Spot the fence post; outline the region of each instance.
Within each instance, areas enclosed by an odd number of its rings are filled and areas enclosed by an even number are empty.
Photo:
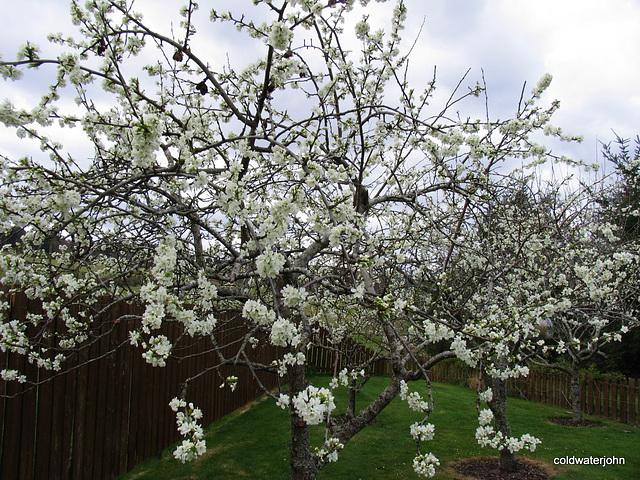
[[[628,408],[627,389],[627,379],[625,378],[621,380],[620,387],[620,421],[623,423],[627,423],[627,412]]]
[[[614,378],[612,381],[611,398],[611,418],[617,421],[618,417],[618,380]]]
[[[609,414],[610,408],[609,404],[610,400],[609,394],[610,396],[609,387],[609,381],[607,377],[604,377],[603,380],[604,385],[603,386],[603,416],[609,419]]]
[[[600,416],[602,411],[602,403],[601,396],[603,388],[602,381],[596,381],[595,384],[594,394],[595,398],[595,407],[594,414],[598,416]]]
[[[630,379],[629,384],[629,393],[628,397],[629,401],[629,423],[632,425],[636,425],[637,420],[638,416],[636,408],[638,397],[638,379]]]

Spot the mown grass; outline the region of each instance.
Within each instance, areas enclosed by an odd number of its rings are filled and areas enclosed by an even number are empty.
[[[288,414],[270,401],[260,401],[245,411],[233,413],[206,429],[208,451],[204,457],[192,463],[183,465],[172,458],[172,448],[164,452],[161,459],[150,459],[120,478],[124,480],[153,480],[248,479],[285,480],[289,478],[288,451]],[[580,428],[560,426],[549,422],[550,417],[564,415],[563,409],[510,398],[508,410],[514,436],[529,432],[544,441],[534,453],[527,452],[522,456],[553,464],[553,457],[576,456],[613,456],[626,458],[626,465],[555,467],[552,479],[560,480],[595,478],[608,480],[640,478],[640,429],[619,423],[595,419],[601,426]],[[412,469],[412,460],[415,455],[415,444],[409,433],[409,425],[421,417],[410,409],[398,397],[376,420],[375,424],[358,434],[341,453],[339,462],[327,466],[318,474],[318,479],[384,479],[417,478]],[[434,383],[435,410],[429,419],[436,427],[436,437],[428,446],[441,462],[436,479],[453,479],[446,464],[469,457],[495,455],[495,451],[479,448],[474,437],[477,424],[474,392],[468,388]],[[385,378],[373,378],[364,390],[361,405],[373,398],[385,384]],[[324,432],[318,428],[311,433],[314,444],[321,446]],[[328,383],[329,377],[316,377],[314,383],[319,386]],[[336,393],[344,395],[346,389],[339,389]],[[415,383],[411,389],[424,388]]]

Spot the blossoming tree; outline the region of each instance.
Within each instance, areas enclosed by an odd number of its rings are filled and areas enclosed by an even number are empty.
[[[623,336],[640,325],[637,318],[638,278],[638,249],[637,238],[624,235],[623,228],[609,222],[599,203],[600,198],[592,193],[597,186],[584,186],[563,198],[556,196],[556,200],[549,210],[555,220],[553,237],[554,241],[547,246],[546,280],[543,289],[553,300],[541,317],[548,325],[547,333],[548,341],[541,347],[539,354],[543,364],[565,372],[571,377],[571,396],[573,420],[576,424],[582,423],[581,386],[580,370],[590,363],[609,344],[622,341]],[[615,185],[605,188],[604,195],[608,196],[619,186]]]
[[[540,441],[526,432],[518,438],[512,436],[507,414],[507,379],[528,375],[528,362],[537,349],[540,337],[539,320],[552,300],[543,287],[546,281],[545,268],[548,261],[544,247],[553,241],[554,230],[544,192],[537,191],[531,179],[514,177],[495,184],[490,198],[466,207],[471,213],[468,221],[458,225],[455,242],[447,252],[447,270],[441,274],[437,295],[439,299],[439,323],[450,329],[454,338],[451,347],[464,362],[478,370],[478,427],[475,435],[480,445],[500,450],[500,470],[511,473],[517,469],[516,453],[524,448],[534,451]],[[489,408],[480,408],[484,402]]]
[[[428,369],[443,357],[473,355],[464,338],[484,334],[438,323],[439,298],[432,293],[449,264],[472,205],[483,203],[494,187],[494,171],[511,158],[544,159],[548,151],[531,139],[535,130],[561,136],[547,124],[558,103],[546,108],[537,105],[551,78],[546,75],[527,100],[523,99],[514,120],[463,120],[452,109],[483,91],[478,84],[432,108],[435,79],[410,87],[407,55],[401,54],[401,33],[407,14],[402,1],[390,9],[388,33],[373,29],[365,14],[347,31],[344,23],[369,1],[258,1],[243,14],[211,12],[203,19],[194,0],[182,8],[179,28],[152,26],[126,0],[94,0],[83,4],[73,0],[70,11],[80,37],[52,35],[51,56],[27,42],[15,61],[1,60],[0,71],[5,79],[18,80],[24,69],[55,72],[55,78],[36,106],[18,107],[5,100],[0,109],[0,122],[27,140],[38,143],[42,152],[21,158],[2,157],[0,223],[3,234],[20,232],[20,239],[1,248],[0,268],[2,284],[44,301],[43,313],[22,322],[8,318],[0,328],[1,349],[22,354],[43,369],[64,370],[66,352],[85,348],[100,327],[90,308],[82,318],[72,313],[74,305],[90,306],[106,294],[114,303],[140,301],[146,308],[130,332],[130,344],[151,364],[162,368],[176,340],[158,332],[167,321],[181,326],[182,335],[207,338],[218,353],[218,363],[207,368],[212,371],[229,364],[247,367],[247,376],[265,372],[286,377],[288,388],[266,393],[291,413],[291,479],[312,478],[351,438],[368,425],[398,394],[426,418],[409,429],[418,443],[434,438],[434,426],[426,422],[434,399],[409,389],[409,381],[423,379],[428,386]],[[308,348],[319,341],[322,331],[334,344],[345,338],[369,338],[371,359],[339,373],[328,389],[310,385],[304,369]],[[372,361],[383,358],[392,366],[387,387],[357,413],[355,404],[342,423],[332,419],[335,387],[347,386],[353,399]],[[185,440],[174,455],[183,462],[204,453],[199,408],[188,402],[188,384],[183,397],[170,402]],[[217,55],[198,29],[207,28],[235,27],[255,58],[230,59]],[[229,346],[219,337],[221,310],[236,312],[248,329],[242,340]],[[54,139],[57,128],[81,130],[92,151],[79,154]],[[252,362],[246,352],[267,343],[280,347],[282,355],[270,362]],[[419,452],[413,464],[418,475],[433,476],[438,461],[432,454]],[[453,338],[453,352],[427,358],[419,354],[428,343]],[[309,425],[324,423],[327,428],[326,443],[314,450],[309,440]],[[32,382],[22,371],[3,370],[3,379]],[[53,336],[43,334],[54,320],[66,325]]]

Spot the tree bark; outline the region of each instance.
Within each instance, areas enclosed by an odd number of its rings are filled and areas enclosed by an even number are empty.
[[[355,417],[356,409],[357,385],[357,381],[353,378],[350,383],[349,392],[349,396],[346,414],[345,417],[346,420],[350,420]]]
[[[290,480],[315,480],[318,469],[315,456],[312,455],[310,450],[309,427],[291,406],[291,434],[290,457]],[[306,378],[304,365],[288,366],[288,374],[290,386],[290,393],[292,398],[308,386]]]
[[[493,395],[493,399],[488,404],[494,415],[496,430],[502,433],[503,436],[507,438],[511,437],[511,431],[507,416],[507,394],[506,381],[499,378],[491,378],[491,384]],[[518,467],[517,459],[515,453],[511,452],[507,448],[503,448],[500,453],[500,471],[506,473],[512,473],[516,471]]]
[[[573,421],[576,423],[581,423],[583,420],[583,416],[581,398],[581,392],[580,371],[578,366],[574,365],[571,372],[571,393],[572,409]]]

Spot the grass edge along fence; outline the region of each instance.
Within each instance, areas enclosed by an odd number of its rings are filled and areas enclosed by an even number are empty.
[[[11,368],[26,372],[29,379],[37,379],[37,386],[0,381],[0,479],[111,479],[129,470],[142,461],[155,455],[180,439],[175,424],[175,415],[168,406],[169,400],[180,395],[181,381],[203,371],[209,365],[217,363],[217,358],[205,340],[184,339],[173,348],[179,351],[181,359],[169,358],[165,367],[152,367],[141,357],[141,350],[127,346],[130,326],[127,321],[115,321],[125,315],[139,315],[144,311],[142,306],[122,304],[110,309],[101,320],[101,330],[89,339],[90,346],[65,362],[63,373],[57,375],[28,363],[23,356],[0,352],[0,369]],[[212,370],[189,384],[188,399],[204,411],[203,425],[207,425],[254,400],[263,393],[247,370],[240,367],[221,367],[221,376],[237,375],[238,383],[234,393],[228,387],[220,389],[221,377]],[[10,294],[9,318],[24,320],[28,313],[42,313],[42,302],[30,300],[23,294]],[[246,332],[240,319],[219,317],[219,323],[225,323],[222,334],[226,344],[238,339]],[[258,361],[272,360],[277,354],[276,347],[265,345],[247,353]],[[158,333],[177,338],[178,325],[168,323]],[[259,376],[266,388],[274,388],[278,379],[272,375]],[[50,325],[51,331],[65,326]]]
[[[581,373],[582,395],[581,401],[584,413],[640,427],[640,379],[636,379],[609,375],[595,377],[587,372]],[[569,375],[565,373],[532,368],[528,376],[508,380],[508,391],[510,396],[557,407],[571,409],[571,388]],[[475,369],[462,364],[458,360],[452,359],[439,363],[430,370],[429,374],[431,381],[466,385],[474,388],[477,374]]]

